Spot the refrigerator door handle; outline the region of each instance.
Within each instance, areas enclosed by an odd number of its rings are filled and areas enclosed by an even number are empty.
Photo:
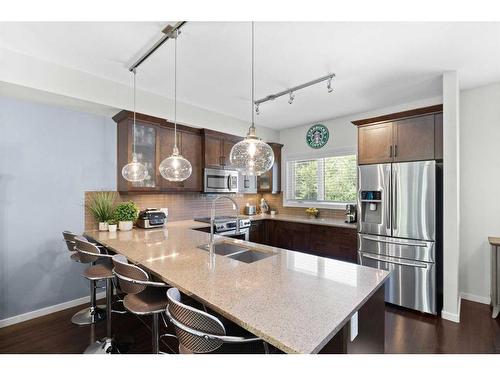
[[[381,239],[374,236],[366,235],[361,235],[361,238],[372,241],[377,242],[387,243],[390,244],[407,246],[422,247],[428,247],[429,245],[428,243],[420,242],[397,242],[384,239]]]
[[[394,258],[389,258],[382,256],[373,255],[364,253],[362,253],[361,256],[367,258],[375,260],[382,262],[388,263],[405,266],[421,268],[427,268],[427,264],[418,262],[410,261],[405,261]]]
[[[388,184],[387,192],[387,196],[383,198],[385,202],[385,208],[386,224],[386,228],[387,230],[391,230],[391,198],[390,200],[391,194],[391,183],[392,185],[391,176],[391,170],[392,168],[390,164],[386,169],[388,173],[388,178],[384,179]],[[382,194],[384,194],[384,190],[382,188]]]
[[[393,181],[392,179],[393,195],[393,204],[392,202],[393,210],[393,219],[392,224],[393,230],[397,230],[397,211],[398,207],[397,203],[398,187],[397,188],[398,179],[397,166],[393,165],[392,175]]]

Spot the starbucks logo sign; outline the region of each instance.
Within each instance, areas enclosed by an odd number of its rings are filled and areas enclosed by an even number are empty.
[[[321,148],[328,142],[329,136],[329,131],[324,125],[320,124],[312,125],[307,132],[306,137],[306,141],[308,145],[312,148],[317,149]]]

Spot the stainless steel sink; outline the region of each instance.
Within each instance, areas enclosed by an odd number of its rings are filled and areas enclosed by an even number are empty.
[[[233,254],[249,250],[249,248],[234,243],[222,241],[223,242],[218,242],[214,243],[214,251],[215,253],[223,256],[227,256]],[[208,251],[209,249],[208,243],[199,247],[200,249]]]
[[[235,243],[231,242],[222,241],[214,243],[214,252],[219,255],[228,257],[235,260],[247,263],[252,263],[265,258],[275,255],[274,253],[254,250],[249,247]],[[208,244],[199,246],[199,248],[203,250],[208,251],[209,247]]]
[[[233,254],[228,256],[229,258],[247,263],[252,263],[266,258],[274,255],[276,254],[270,253],[266,253],[258,251],[252,250],[248,250],[242,252]]]

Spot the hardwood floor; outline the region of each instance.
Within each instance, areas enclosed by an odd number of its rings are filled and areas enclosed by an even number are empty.
[[[461,323],[457,324],[440,318],[418,313],[386,304],[385,328],[385,353],[417,353],[421,354],[444,353],[500,353],[500,319],[492,320],[490,306],[462,300],[461,311]],[[70,309],[0,329],[0,353],[82,353],[86,347],[96,339],[105,336],[105,322],[101,322],[92,327],[80,327],[71,323],[70,319],[73,314],[85,306],[79,306]],[[148,327],[150,321],[145,319],[144,324],[131,314],[113,315],[113,331],[118,332],[117,339],[122,345],[123,351],[129,353],[151,353],[151,334]],[[161,350],[167,352],[175,352],[177,345],[175,339],[166,339],[160,345]],[[239,348],[228,345],[230,352],[237,352]]]

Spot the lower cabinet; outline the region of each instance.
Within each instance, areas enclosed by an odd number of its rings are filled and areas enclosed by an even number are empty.
[[[251,242],[253,242],[287,249],[348,262],[357,263],[357,241],[356,230],[352,228],[347,228],[289,222],[273,220],[260,220],[252,222],[250,229],[249,238]]]

